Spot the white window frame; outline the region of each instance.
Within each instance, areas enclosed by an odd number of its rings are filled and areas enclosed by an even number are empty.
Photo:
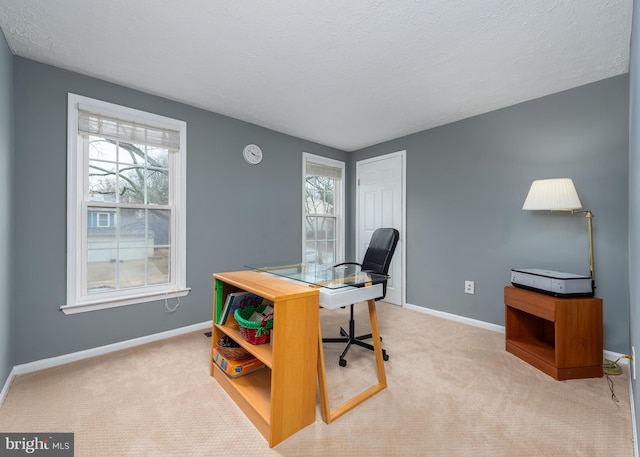
[[[68,97],[67,142],[67,302],[59,308],[66,314],[71,314],[159,300],[173,299],[186,295],[190,290],[186,284],[186,122],[70,93]],[[89,111],[132,122],[175,130],[180,133],[180,143],[179,152],[170,154],[170,186],[172,194],[169,203],[173,208],[175,215],[171,224],[172,247],[170,283],[126,289],[119,289],[100,292],[83,292],[83,280],[86,276],[86,259],[87,241],[86,237],[87,221],[85,212],[88,184],[85,176],[86,158],[78,136],[78,111],[80,106]]]
[[[336,213],[336,258],[334,263],[339,263],[344,262],[345,256],[345,163],[337,160],[305,152],[304,151],[302,165],[302,262],[305,262],[306,240],[306,214],[305,210],[306,184],[306,175],[307,161],[341,169],[341,177],[339,185],[335,190],[335,197],[337,197],[337,203],[334,199],[334,209]]]

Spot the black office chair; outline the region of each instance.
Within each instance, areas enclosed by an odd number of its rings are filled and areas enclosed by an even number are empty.
[[[362,263],[352,262],[345,262],[333,266],[335,267],[351,264],[360,266],[362,271],[387,275],[394,252],[399,239],[399,234],[398,230],[391,228],[378,228],[373,233]],[[353,344],[360,346],[373,351],[374,346],[363,341],[372,338],[372,334],[368,334],[359,336],[355,336],[354,305],[350,306],[349,332],[345,331],[341,326],[340,333],[343,337],[333,338],[323,338],[322,342],[333,343],[347,343],[339,358],[339,365],[343,367],[346,366],[347,362],[344,357]],[[383,281],[383,295],[374,300],[379,300],[385,297],[386,293],[387,281]],[[383,360],[388,360],[389,356],[383,348]]]

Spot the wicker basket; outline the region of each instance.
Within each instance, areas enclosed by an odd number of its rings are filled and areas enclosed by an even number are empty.
[[[246,359],[252,356],[246,349],[240,347],[227,347],[219,346],[215,348],[223,357],[229,360],[238,361]]]
[[[218,340],[216,348],[217,351],[220,355],[228,360],[238,361],[246,359],[252,356],[247,350],[243,348],[235,341],[226,335]]]
[[[260,322],[249,321],[248,319],[252,316],[254,312],[262,313],[266,308],[265,304],[255,307],[248,307],[235,310],[234,315],[236,322],[238,323],[240,332],[244,339],[250,343],[256,345],[269,343],[270,339],[270,331],[273,327],[273,315],[271,314],[264,316]]]

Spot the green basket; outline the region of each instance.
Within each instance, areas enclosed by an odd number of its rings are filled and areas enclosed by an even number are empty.
[[[248,319],[252,316],[254,312],[262,313],[266,309],[266,305],[260,305],[255,307],[251,306],[243,308],[236,309],[234,313],[235,319],[239,326],[240,332],[244,339],[250,343],[255,345],[268,343],[270,340],[270,331],[273,327],[273,314],[266,315],[260,322],[249,321]]]

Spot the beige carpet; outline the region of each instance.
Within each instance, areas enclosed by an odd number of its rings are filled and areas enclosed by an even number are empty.
[[[633,456],[633,447],[627,373],[612,378],[617,402],[613,401],[606,378],[558,382],[504,351],[504,335],[381,303],[377,304],[384,346],[391,356],[386,365],[388,388],[328,426],[322,421],[318,407],[316,422],[272,449],[209,374],[210,339],[199,332],[15,378],[0,412],[0,432],[75,432],[76,457],[112,456],[475,456]],[[334,406],[375,381],[373,354],[357,347],[350,350],[347,368],[338,367],[337,360],[341,345],[325,344],[325,350],[331,399]],[[336,335],[339,323],[346,323],[348,310],[322,311],[323,336]],[[358,306],[357,323],[366,324],[366,306]]]

